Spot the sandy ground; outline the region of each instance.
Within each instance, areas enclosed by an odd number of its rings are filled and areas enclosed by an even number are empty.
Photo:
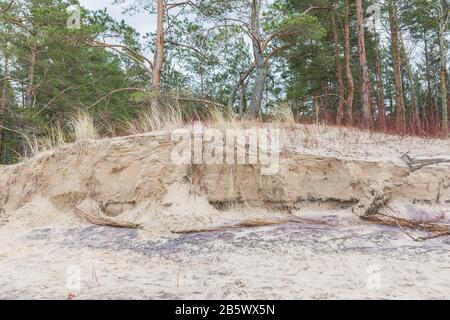
[[[53,226],[18,231],[13,224],[5,223],[0,229],[0,299],[146,299],[393,299],[450,299],[450,238],[446,237],[415,243],[397,228],[363,224],[350,218],[348,212],[330,212],[325,215],[329,225],[290,224],[268,227],[234,229],[196,234],[156,237],[135,230],[117,229],[81,224],[74,227],[64,226]]]
[[[367,224],[351,212],[366,211],[380,193],[390,202],[382,208],[401,218],[450,224],[450,163],[433,165],[412,172],[400,158],[405,152],[415,157],[450,157],[450,140],[431,140],[366,133],[353,130],[315,126],[302,126],[295,130],[283,130],[286,145],[281,155],[279,174],[263,178],[253,166],[211,166],[175,165],[170,158],[174,145],[167,132],[92,141],[63,146],[13,166],[0,167],[0,299],[304,299],[414,299],[450,299],[450,236],[420,242],[414,241],[398,228]],[[327,224],[291,224],[254,228],[229,228],[252,220],[275,221],[291,219],[293,216],[327,222]],[[79,216],[80,211],[86,216],[139,224],[143,230],[119,229],[90,225]],[[216,228],[212,233],[197,231]],[[193,230],[197,232],[183,235],[179,233]]]

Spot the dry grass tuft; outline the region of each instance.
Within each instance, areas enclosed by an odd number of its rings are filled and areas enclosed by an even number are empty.
[[[219,108],[215,106],[214,106],[212,107],[211,107],[208,113],[208,118],[207,120],[209,125],[214,126],[218,128],[226,128],[232,126],[237,123],[240,122],[237,115],[232,111],[226,108]]]
[[[175,103],[175,105],[166,106],[162,106],[155,108],[145,110],[138,112],[135,118],[131,120],[125,120],[123,123],[125,130],[130,134],[134,135],[146,133],[158,130],[175,125],[181,125],[183,122],[183,113],[179,105]]]
[[[286,126],[290,128],[294,128],[296,127],[296,123],[295,116],[290,106],[286,103],[280,103],[271,109],[269,116],[276,122],[281,123]]]
[[[93,118],[91,117],[89,113],[83,111],[75,114],[70,117],[68,124],[72,131],[75,142],[79,142],[97,139],[99,137],[98,132],[98,128],[95,126]]]
[[[24,136],[26,141],[27,147],[26,149],[28,150],[31,156],[35,156],[40,153],[45,151],[54,149],[59,146],[67,144],[67,137],[64,130],[61,125],[57,125],[50,128],[44,136],[38,137],[35,134],[31,137]]]
[[[86,112],[79,112],[70,116],[66,126],[64,126],[59,123],[56,125],[49,128],[46,133],[40,136],[34,135],[30,136],[23,135],[26,142],[26,153],[25,158],[35,156],[44,151],[51,150],[63,145],[73,142],[79,142],[96,139],[99,137],[97,128],[94,123],[93,118]]]

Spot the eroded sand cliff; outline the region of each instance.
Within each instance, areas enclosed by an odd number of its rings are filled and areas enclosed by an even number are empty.
[[[0,298],[93,298],[146,299],[187,298],[220,299],[225,298],[272,299],[397,298],[449,298],[450,262],[448,252],[448,236],[421,242],[414,241],[401,228],[373,224],[359,218],[374,202],[379,195],[383,196],[384,205],[376,208],[382,213],[423,222],[448,224],[450,212],[450,164],[432,164],[414,172],[399,158],[406,153],[419,157],[447,157],[450,153],[450,141],[395,137],[348,130],[307,126],[284,130],[279,173],[271,176],[262,176],[257,165],[176,165],[170,160],[174,143],[167,132],[86,142],[63,146],[16,165],[0,168]],[[104,222],[141,228],[136,229],[99,226],[92,223]],[[79,276],[79,286],[72,287],[73,269]],[[411,234],[422,235],[418,230],[412,230]]]

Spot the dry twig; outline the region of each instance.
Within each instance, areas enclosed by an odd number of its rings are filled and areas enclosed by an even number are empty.
[[[415,241],[422,241],[439,237],[443,236],[450,235],[450,226],[448,225],[433,223],[428,223],[390,216],[385,214],[378,213],[373,215],[365,217],[362,219],[384,225],[399,227],[407,236],[411,238]],[[425,237],[418,237],[414,236],[407,232],[405,228],[415,230],[426,232],[432,235]]]
[[[188,234],[201,233],[222,231],[245,228],[251,228],[280,225],[293,223],[297,224],[324,225],[328,225],[328,223],[324,221],[304,219],[296,218],[298,219],[274,220],[263,220],[259,219],[251,220],[247,220],[237,224],[229,226],[225,226],[214,228],[189,230],[185,231],[175,232],[173,233],[180,234]]]
[[[75,206],[73,206],[75,213],[83,219],[84,219],[90,223],[95,224],[93,225],[112,227],[116,228],[135,229],[140,229],[143,227],[139,224],[129,223],[130,222],[116,221],[108,218],[97,216],[93,216],[86,213],[82,211]]]

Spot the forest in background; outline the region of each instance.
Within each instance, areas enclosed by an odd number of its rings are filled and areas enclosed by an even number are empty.
[[[111,0],[114,5],[122,6],[128,16],[146,10],[157,17],[156,32],[149,26],[148,34],[140,35],[124,21],[115,21],[104,11],[88,11],[73,0],[0,0],[0,164],[14,163],[27,154],[31,138],[48,137],[57,127],[61,135],[70,136],[74,128],[70,124],[76,114],[89,114],[100,135],[109,136],[125,134],[131,119],[141,119],[144,112],[170,112],[168,108],[182,109],[182,121],[205,119],[212,109],[242,117],[269,119],[273,110],[283,110],[298,121],[350,126],[401,134],[447,135],[449,126],[450,94],[448,88],[447,43],[450,4],[445,0],[265,0],[139,0],[133,1]]]

